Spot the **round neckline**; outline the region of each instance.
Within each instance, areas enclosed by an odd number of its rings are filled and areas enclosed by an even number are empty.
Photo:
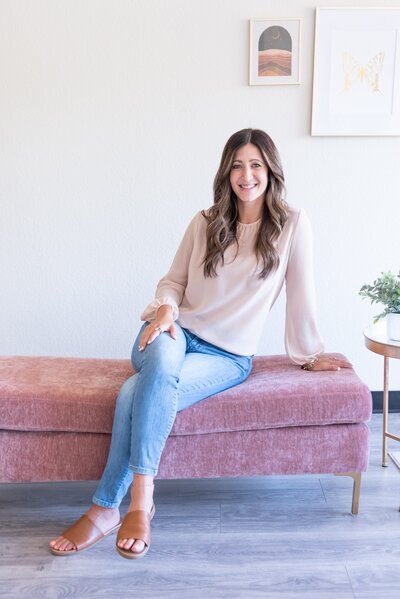
[[[250,227],[256,225],[260,223],[262,219],[262,217],[261,216],[258,220],[251,223],[242,223],[241,221],[237,221],[237,225],[238,224],[243,227]]]

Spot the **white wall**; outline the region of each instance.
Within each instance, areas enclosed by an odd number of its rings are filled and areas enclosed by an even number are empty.
[[[381,389],[382,359],[364,349],[362,331],[376,311],[356,295],[362,283],[371,281],[382,270],[399,270],[400,177],[399,172],[399,137],[374,137],[360,138],[310,137],[315,2],[292,0],[201,0],[0,0],[0,281],[0,354],[128,357],[143,306],[152,298],[157,281],[166,271],[188,221],[196,211],[212,204],[212,183],[223,145],[230,134],[246,126],[267,129],[280,149],[286,174],[289,202],[306,208],[314,227],[320,327],[328,350],[346,352],[371,389]],[[302,17],[302,85],[248,87],[248,18]],[[283,353],[283,301],[270,313],[259,353]],[[329,1],[328,5],[377,6],[378,0]],[[400,388],[400,369],[393,368],[392,388]],[[384,0],[387,6],[398,4],[397,0]]]

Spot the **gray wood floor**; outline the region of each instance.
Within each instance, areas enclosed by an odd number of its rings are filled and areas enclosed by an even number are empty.
[[[57,558],[47,551],[47,542],[86,510],[96,482],[0,484],[0,525],[1,529],[0,596],[9,598],[36,597],[50,598],[129,597],[163,599],[231,598],[372,599],[398,599],[400,595],[400,472],[391,461],[387,469],[381,468],[381,415],[375,414],[371,422],[372,437],[370,466],[362,481],[359,515],[355,517],[350,514],[352,480],[346,477],[320,476],[259,477],[236,479],[206,479],[183,481],[157,481],[155,494],[156,512],[152,527],[152,547],[145,559],[133,561],[121,559],[114,549],[115,535],[109,537],[88,551],[70,558]],[[400,414],[390,414],[390,430],[400,431]],[[400,445],[392,441],[390,447],[400,450]]]

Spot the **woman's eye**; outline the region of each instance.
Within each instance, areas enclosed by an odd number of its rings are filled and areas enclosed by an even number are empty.
[[[233,170],[238,170],[240,167],[240,165],[238,164],[234,164],[232,167]]]
[[[253,163],[253,167],[257,168],[261,168],[262,165],[258,163]]]

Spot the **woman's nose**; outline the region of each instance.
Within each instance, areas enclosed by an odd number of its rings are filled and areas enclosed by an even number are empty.
[[[252,177],[251,167],[249,166],[245,166],[243,170],[243,178],[246,180],[250,180]]]

